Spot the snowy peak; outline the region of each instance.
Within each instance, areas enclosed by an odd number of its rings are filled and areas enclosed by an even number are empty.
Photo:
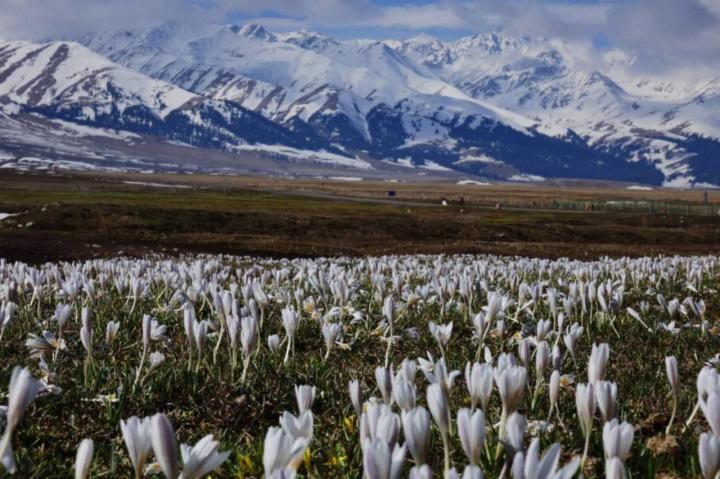
[[[341,44],[332,38],[313,31],[304,30],[300,30],[282,35],[280,39],[285,42],[294,44],[302,48],[319,52],[333,47],[337,47]]]
[[[236,25],[231,26],[230,29],[233,33],[249,39],[272,42],[277,41],[277,37],[268,31],[262,26],[258,24],[247,24],[240,27]]]
[[[251,24],[229,30],[225,28],[190,36],[184,44],[179,38],[172,41],[172,48],[158,48],[143,34],[118,42],[116,38],[104,44],[96,38],[84,38],[84,42],[116,61],[154,77],[172,82],[186,89],[217,99],[237,102],[274,120],[286,122],[296,118],[305,121],[324,121],[327,117],[339,115],[343,122],[349,122],[360,136],[369,138],[366,116],[379,104],[396,105],[406,100],[414,104],[412,111],[417,114],[434,115],[445,99],[461,117],[479,115],[525,128],[533,122],[467,96],[455,87],[429,73],[426,68],[384,42],[374,41],[354,41],[340,42],[314,32],[302,31],[279,35],[271,34],[259,25]]]
[[[337,157],[336,150],[311,130],[298,125],[293,130],[277,124],[234,103],[211,99],[119,65],[77,43],[61,42],[38,44],[27,42],[0,42],[0,109],[6,125],[30,124],[33,130],[50,128],[49,134],[40,134],[43,138],[60,135],[57,125],[63,125],[61,136],[76,133],[80,136],[108,137],[107,131],[123,131],[133,133],[126,135],[109,135],[115,138],[143,138],[229,152],[253,151],[260,155],[318,157],[304,153],[311,150],[325,152],[323,158]],[[256,145],[274,145],[295,153],[284,155],[272,149]],[[349,165],[362,164],[345,157]]]
[[[307,30],[276,34],[257,24],[193,27],[168,22],[150,30],[89,34],[78,40],[97,54],[71,43],[27,47],[17,43],[0,50],[0,99],[32,107],[92,104],[93,112],[124,111],[139,105],[160,119],[204,111],[193,120],[196,128],[219,125],[207,117],[210,110],[222,118],[223,137],[214,147],[227,148],[259,137],[246,137],[228,122],[254,114],[268,121],[262,128],[276,133],[286,145],[301,136],[319,145],[404,165],[433,164],[467,173],[504,177],[527,175],[624,179],[674,185],[720,183],[720,169],[711,166],[720,146],[719,79],[684,81],[640,77],[633,72],[633,55],[615,50],[589,61],[584,46],[566,42],[489,32],[445,42],[424,34],[404,40],[340,40]]]
[[[497,55],[510,51],[516,51],[526,49],[531,46],[544,45],[546,44],[545,40],[540,38],[536,39],[532,39],[528,37],[522,37],[509,35],[496,32],[489,32],[466,37],[456,41],[451,44],[451,48],[461,53],[468,52],[466,53],[481,51],[488,54]]]
[[[90,103],[95,107],[124,109],[135,104],[143,104],[162,117],[198,97],[173,85],[154,80],[134,71],[117,65],[81,45],[71,42],[58,42],[43,44],[36,44],[28,42],[8,42],[0,45],[0,95],[15,103],[32,107],[47,106],[60,106],[65,104]]]

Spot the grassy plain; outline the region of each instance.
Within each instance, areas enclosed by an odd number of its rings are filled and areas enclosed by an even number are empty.
[[[556,186],[492,185],[488,186],[423,183],[393,184],[378,182],[353,182],[175,175],[39,175],[4,173],[0,174],[0,212],[20,214],[0,222],[0,248],[5,258],[32,261],[91,258],[121,254],[140,255],[148,253],[217,252],[278,257],[410,253],[489,253],[543,257],[592,258],[602,256],[713,253],[720,251],[720,215],[683,214],[683,204],[691,213],[701,205],[702,192],[665,190],[633,191],[622,188],[570,185]],[[673,205],[675,213],[636,211],[632,204],[646,205],[651,201]],[[600,205],[629,204],[624,211],[600,211]],[[711,194],[708,212],[712,212],[716,198]],[[585,211],[586,204],[593,204],[596,211]],[[440,206],[441,197],[449,201],[448,207]],[[388,198],[390,188],[396,192],[396,198]],[[497,202],[504,204],[500,210],[494,209]],[[147,186],[148,182],[167,186]]]

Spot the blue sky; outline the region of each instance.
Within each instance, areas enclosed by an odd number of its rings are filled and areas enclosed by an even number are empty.
[[[619,49],[638,59],[638,64],[720,64],[720,0],[317,0],[0,0],[0,37],[34,39],[68,38],[90,31],[148,28],[166,21],[215,24],[257,22],[274,31],[285,31],[306,28],[342,38],[399,38],[425,33],[446,40],[478,32],[501,31],[511,34],[563,39],[599,51]]]

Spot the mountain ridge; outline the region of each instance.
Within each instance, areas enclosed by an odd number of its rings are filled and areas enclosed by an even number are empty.
[[[176,36],[151,63],[137,52],[154,48],[148,32],[132,34],[133,44],[103,41],[103,36],[86,36],[83,42],[114,59],[155,77],[182,82],[182,75],[172,75],[166,69],[184,61],[184,75],[188,78],[201,73],[216,80],[214,88],[203,88],[202,82],[187,86],[189,90],[219,98],[226,96],[280,123],[296,116],[312,125],[327,138],[348,137],[348,146],[360,147],[359,136],[372,143],[368,115],[378,121],[377,111],[401,110],[407,142],[435,151],[434,162],[444,153],[453,153],[457,162],[468,154],[453,147],[454,137],[448,133],[474,114],[511,124],[521,131],[540,133],[563,141],[569,137],[586,143],[589,152],[609,155],[630,165],[643,162],[662,174],[662,183],[678,186],[703,183],[706,178],[716,181],[712,172],[702,166],[695,140],[715,142],[720,135],[720,121],[715,109],[699,107],[698,98],[711,102],[719,101],[715,81],[706,82],[704,98],[698,87],[643,79],[614,78],[612,72],[629,59],[609,61],[607,69],[579,67],[582,62],[569,46],[558,41],[485,32],[446,43],[426,35],[405,40],[337,40],[317,32],[303,31],[275,34],[256,24],[236,28],[246,32],[240,41],[226,34],[234,28],[223,26],[206,30],[190,43],[198,45],[198,37],[233,54],[189,52],[181,36]],[[244,78],[236,83],[245,89],[218,88],[221,67],[226,78]],[[408,151],[374,151],[392,159],[408,155]],[[272,74],[278,64],[287,77]],[[581,168],[568,168],[569,176],[578,175]],[[363,83],[364,71],[377,74]],[[443,121],[443,107],[454,111]],[[414,162],[421,162],[420,155],[409,153]],[[648,182],[657,182],[657,177],[648,172]],[[398,124],[390,118],[383,118],[385,124]],[[111,43],[116,46],[113,52],[106,46]],[[247,32],[263,32],[258,37]]]
[[[720,148],[720,78],[692,83],[633,77],[622,70],[631,60],[617,53],[611,60],[588,67],[568,45],[552,40],[484,32],[447,43],[425,35],[403,40],[340,40],[308,30],[275,34],[258,24],[193,27],[168,22],[154,29],[84,34],[71,42],[52,42],[33,47],[16,42],[0,42],[0,102],[13,103],[26,112],[97,127],[122,129],[206,148],[242,153],[254,144],[274,145],[341,156],[376,165],[390,165],[394,171],[420,172],[419,168],[502,180],[520,175],[628,181],[671,186],[707,186],[720,183],[715,154]],[[28,77],[20,79],[3,55],[23,64]],[[67,83],[80,90],[75,96],[54,86]],[[37,65],[21,56],[21,52],[38,56]],[[85,74],[85,84],[69,82]],[[62,58],[83,47],[82,54]]]

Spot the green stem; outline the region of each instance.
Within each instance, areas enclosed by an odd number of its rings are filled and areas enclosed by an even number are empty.
[[[501,414],[501,418],[500,425],[498,431],[498,442],[495,453],[495,461],[496,464],[502,450],[502,442],[505,438],[506,432],[506,424],[508,416],[506,408],[503,406]]]
[[[144,365],[144,363],[146,359],[147,351],[143,349],[143,353],[141,357],[141,361],[137,371],[135,380],[133,384],[133,390],[135,389],[140,378],[141,372]]]
[[[285,364],[288,362],[290,355],[291,350],[294,340],[289,338],[288,339],[288,344],[286,349],[286,353],[283,362]]]
[[[700,406],[700,402],[698,401],[695,406],[692,412],[690,417],[689,417],[686,422],[681,432],[683,435],[687,429],[694,419],[698,411]]]
[[[12,431],[10,427],[6,425],[6,429],[4,433],[0,442],[0,458],[4,458],[6,450],[10,444],[10,442]]]
[[[392,343],[393,335],[393,329],[392,324],[390,324],[389,331],[388,346],[387,344],[385,359],[385,368],[389,367],[389,361]]]
[[[220,345],[221,345],[225,330],[225,329],[222,322],[221,323],[221,327],[217,342],[213,350],[213,365],[215,365],[217,361],[217,357]]]
[[[244,360],[244,365],[242,374],[241,379],[241,383],[245,383],[247,372],[249,368],[250,362],[250,358],[248,355]]]
[[[448,436],[447,432],[442,434],[441,435],[443,444],[444,454],[444,478],[448,479],[450,467],[450,457],[448,440]]]
[[[585,436],[585,441],[582,458],[581,459],[580,467],[580,471],[583,471],[586,461],[589,448],[591,434],[591,430],[588,430]]]
[[[671,417],[666,429],[666,435],[668,435],[674,422],[675,416],[676,418],[677,406],[677,395],[673,393],[673,407]]]

